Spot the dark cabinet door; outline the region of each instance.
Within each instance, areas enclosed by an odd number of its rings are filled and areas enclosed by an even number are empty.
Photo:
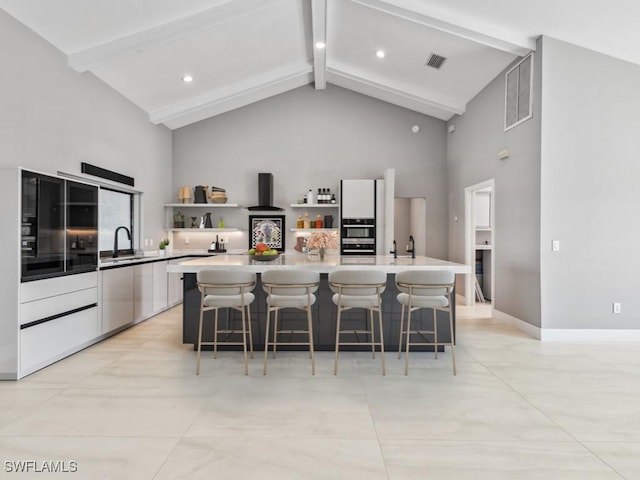
[[[22,171],[22,231],[21,249],[22,281],[47,277],[64,273],[65,265],[64,259],[65,249],[64,206],[64,180],[37,173]]]
[[[66,241],[67,245],[66,266],[67,273],[75,273],[97,269],[98,255],[98,187],[71,181],[66,181]]]

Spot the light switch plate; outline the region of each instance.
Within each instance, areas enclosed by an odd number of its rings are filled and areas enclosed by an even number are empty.
[[[553,240],[552,243],[552,251],[556,252],[560,250],[560,241],[558,240]]]

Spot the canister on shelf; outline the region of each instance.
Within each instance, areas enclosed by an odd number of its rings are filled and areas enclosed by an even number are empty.
[[[303,220],[302,215],[298,215],[297,222],[297,228],[304,228],[304,224]]]
[[[315,222],[315,228],[323,228],[323,222],[322,218],[320,214],[318,214],[316,219]]]
[[[304,215],[303,228],[309,229],[310,228],[311,228],[310,216],[309,213],[305,213]]]

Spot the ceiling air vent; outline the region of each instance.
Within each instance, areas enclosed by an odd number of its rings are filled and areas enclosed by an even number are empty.
[[[438,69],[440,69],[443,64],[446,60],[446,57],[433,53],[431,53],[427,60],[426,65],[433,68]]]

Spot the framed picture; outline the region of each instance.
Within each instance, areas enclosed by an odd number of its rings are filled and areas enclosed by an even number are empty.
[[[285,215],[249,215],[249,249],[254,248],[259,243],[265,243],[271,248],[282,252],[285,248]]]

